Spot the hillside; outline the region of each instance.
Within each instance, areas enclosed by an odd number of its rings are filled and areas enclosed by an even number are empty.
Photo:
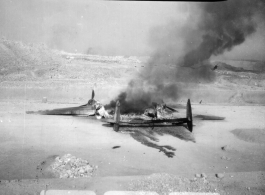
[[[28,86],[49,86],[47,87],[56,86],[67,86],[76,83],[86,84],[91,83],[96,83],[100,85],[103,81],[115,82],[115,78],[120,78],[122,73],[131,75],[130,66],[125,66],[129,65],[139,66],[141,62],[134,57],[125,58],[121,56],[103,56],[93,55],[73,54],[60,51],[55,51],[48,48],[44,45],[35,45],[31,44],[29,45],[18,42],[11,41],[3,38],[0,42],[0,86],[5,87],[23,86],[25,83]]]
[[[242,61],[240,64],[240,61],[236,61],[237,65],[242,64],[240,65],[244,64],[244,66],[242,67],[234,66],[230,65],[232,64],[236,65],[231,60],[231,64],[223,63],[225,62],[212,62],[212,64],[217,66],[216,73],[217,71],[218,76],[218,80],[220,84],[229,85],[237,85],[237,87],[250,88],[248,89],[259,88],[265,88],[265,62],[257,61]],[[247,67],[247,62],[249,62],[248,66]]]
[[[135,57],[88,55],[52,50],[43,45],[25,44],[21,42],[14,42],[3,38],[0,42],[0,87],[6,90],[7,95],[1,95],[1,99],[9,98],[10,94],[10,90],[15,88],[19,91],[14,94],[22,94],[21,90],[25,88],[32,89],[32,94],[39,94],[35,97],[40,98],[43,94],[54,97],[58,94],[58,100],[63,96],[65,99],[78,99],[89,96],[90,91],[92,87],[97,87],[106,101],[118,94],[118,91],[126,87],[129,81],[133,78],[135,79],[144,68],[148,57]],[[265,76],[264,62],[258,61],[237,61],[212,61],[209,66],[210,72],[214,71],[216,76],[212,83],[197,82],[196,86],[191,85],[187,88],[185,82],[177,83],[183,89],[180,95],[183,101],[187,98],[192,98],[196,103],[203,99],[204,102],[227,103],[259,103],[264,104]],[[186,67],[182,69],[179,76],[184,78],[190,75],[194,69]],[[174,66],[163,67],[163,71],[170,72]],[[29,89],[26,93],[31,96]],[[53,93],[55,88],[58,93]],[[205,67],[199,67],[204,71]],[[36,88],[44,92],[39,91],[37,93]],[[216,66],[215,70],[210,70]]]
[[[61,61],[61,57],[57,55],[49,49],[43,45],[26,45],[20,42],[15,42],[4,39],[0,41],[0,71],[1,69],[0,75],[1,75],[0,79],[3,83],[3,81],[34,81],[39,80],[44,78],[48,78],[55,74],[58,70],[62,63]]]

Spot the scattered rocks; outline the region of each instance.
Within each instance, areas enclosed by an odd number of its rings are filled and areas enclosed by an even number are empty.
[[[216,177],[221,179],[222,177],[223,179],[224,175],[223,173],[218,173],[217,172]]]
[[[232,159],[230,158],[225,156],[221,156],[221,159],[230,161]]]
[[[91,177],[93,173],[96,169],[98,167],[90,165],[89,162],[80,158],[75,158],[77,157],[70,155],[72,154],[67,154],[61,157],[62,158],[58,157],[56,158],[54,163],[51,166],[52,171],[56,174],[59,175],[60,178],[72,178],[87,177]]]
[[[206,178],[208,176],[204,173],[200,173],[202,174],[197,173],[196,175],[195,173],[195,177],[198,178]]]
[[[5,184],[9,183],[9,180],[0,180],[0,184]]]
[[[227,151],[227,145],[223,146],[220,148],[224,151]]]
[[[190,182],[196,182],[197,180],[196,176],[195,178],[191,179],[190,178]]]

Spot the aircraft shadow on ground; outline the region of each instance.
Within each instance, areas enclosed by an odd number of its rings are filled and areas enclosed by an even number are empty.
[[[159,150],[159,152],[163,152],[167,157],[172,158],[176,155],[175,154],[176,148],[173,147],[169,145],[160,145],[158,144],[159,140],[159,136],[168,135],[170,135],[176,138],[186,141],[190,141],[195,143],[195,139],[192,133],[187,130],[184,126],[161,126],[159,127],[157,126],[153,128],[151,127],[139,127],[135,126],[133,127],[120,127],[120,131],[124,133],[129,133],[132,138],[144,145],[148,147],[154,148]],[[108,125],[103,125],[106,126],[110,126]]]

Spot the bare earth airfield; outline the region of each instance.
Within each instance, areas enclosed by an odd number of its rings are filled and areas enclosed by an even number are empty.
[[[125,128],[118,133],[100,121],[93,118],[68,116],[54,116],[26,114],[29,110],[33,111],[78,106],[86,103],[91,98],[91,89],[94,88],[96,93],[95,98],[105,104],[117,96],[122,89],[126,88],[131,78],[135,78],[145,69],[148,58],[126,57],[116,57],[70,54],[52,50],[40,45],[26,45],[20,42],[1,40],[0,45],[1,66],[0,85],[1,92],[0,97],[0,160],[0,194],[38,194],[45,189],[69,189],[92,190],[99,194],[112,190],[143,191],[155,191],[161,194],[178,191],[216,192],[220,194],[265,194],[265,188],[265,119],[265,64],[261,61],[219,61],[211,62],[212,67],[217,65],[215,82],[208,84],[203,83],[187,88],[182,88],[180,98],[174,102],[170,102],[179,112],[179,116],[185,115],[185,103],[190,97],[194,116],[194,128],[192,134],[184,127],[176,127],[172,130],[158,127],[153,128]],[[91,177],[85,178],[74,178],[60,179],[50,171],[50,166],[57,156],[62,156],[66,154],[70,154],[88,161],[95,169]],[[211,115],[225,117],[225,120],[218,121],[196,120],[196,115]],[[170,71],[174,66],[163,67]]]

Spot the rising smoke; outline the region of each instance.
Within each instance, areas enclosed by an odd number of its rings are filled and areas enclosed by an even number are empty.
[[[152,45],[156,46],[154,53],[148,62],[140,77],[135,79],[130,82],[126,90],[119,95],[116,99],[110,102],[109,106],[114,108],[116,100],[120,100],[122,107],[121,112],[125,113],[132,112],[142,112],[145,108],[150,106],[152,102],[161,99],[168,99],[175,100],[179,98],[183,84],[187,88],[190,84],[194,85],[201,82],[213,82],[215,79],[215,72],[211,70],[211,67],[208,61],[211,56],[215,56],[221,54],[225,51],[229,51],[235,46],[244,42],[247,37],[255,32],[258,24],[256,19],[261,17],[265,20],[265,4],[263,0],[228,0],[230,1],[218,3],[206,3],[196,4],[195,9],[191,9],[192,11],[190,19],[183,25],[178,25],[171,22],[168,26],[163,26],[160,30],[159,27],[152,31],[150,36]],[[196,20],[194,19],[199,16]]]

